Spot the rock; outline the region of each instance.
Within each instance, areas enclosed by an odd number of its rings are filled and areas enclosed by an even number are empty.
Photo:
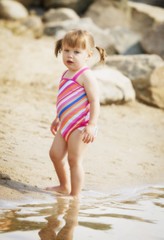
[[[30,35],[31,37],[31,31],[27,31],[27,27],[20,23],[22,22],[18,21],[4,20],[1,20],[0,23],[0,28],[4,29],[4,28],[10,31],[15,35],[22,35],[20,36],[24,35],[28,36]]]
[[[93,69],[93,72],[98,81],[100,92],[100,103],[104,105],[106,104],[117,103],[123,103],[127,102],[132,101],[135,99],[135,92],[131,83],[130,79],[129,79],[120,72],[117,70],[110,68],[106,66],[102,66],[104,67],[100,67]]]
[[[136,92],[136,98],[150,105],[155,106],[160,108],[164,108],[164,62],[159,56],[155,55],[137,55],[135,56],[123,56],[111,57],[107,59],[107,64],[114,67],[114,66],[122,72],[131,79]]]
[[[112,45],[114,50],[115,49],[114,53],[119,54],[136,54],[141,53],[143,52],[140,45],[140,35],[127,28],[118,26],[119,27],[115,27],[109,30],[109,34],[112,40]],[[109,45],[107,49],[106,47],[106,51],[109,55],[110,53],[111,45]]]
[[[155,55],[141,54],[141,55],[121,56],[113,56],[107,57],[106,64],[111,67],[114,67],[120,71],[131,80],[136,90],[141,90],[147,88],[150,84],[150,77],[152,73],[156,68],[164,65],[164,61],[159,56]]]
[[[152,73],[150,77],[150,86],[156,88],[163,88],[164,86],[164,66],[160,66],[162,67],[157,67]]]
[[[78,13],[83,13],[93,1],[94,0],[84,0],[86,1],[80,0],[68,0],[70,1],[66,0],[43,0],[43,6],[46,8],[70,8],[74,10]]]
[[[46,12],[43,16],[43,18],[42,18],[45,23],[52,22],[58,22],[68,20],[79,20],[80,18],[76,13],[74,10],[66,8],[59,8],[57,9],[51,9]]]
[[[28,7],[34,2],[36,1],[34,0],[14,0],[22,4],[27,7]]]
[[[25,30],[24,34],[26,34],[26,32],[30,30],[32,34],[31,34],[34,38],[38,38],[42,37],[43,33],[43,28],[44,30],[43,24],[40,17],[36,16],[29,16],[29,17],[21,21],[21,25],[25,26],[26,30]]]
[[[129,0],[135,2],[139,2],[152,5],[164,8],[164,1],[162,0]]]
[[[139,92],[138,93],[138,99],[144,103],[148,104],[149,105],[163,109],[164,109],[164,87],[160,88],[155,88],[151,87],[153,88],[148,88],[143,90]]]
[[[141,100],[146,103],[150,105],[156,106],[156,107],[164,109],[164,66],[161,67],[157,68],[152,72],[152,73],[150,77],[150,86],[146,89],[145,90],[140,92],[139,94],[140,100]]]
[[[151,103],[160,108],[164,109],[164,66],[161,67],[157,68],[156,68],[151,75],[150,80],[150,87],[149,89],[151,93],[151,96],[153,100]]]
[[[9,175],[5,174],[4,174],[0,172],[0,181],[1,179],[4,180],[11,180],[11,177]]]
[[[13,0],[1,0],[0,3],[0,18],[8,19],[13,20],[17,20],[25,18],[28,16],[28,12],[25,7],[21,4]]]
[[[18,21],[1,20],[0,23],[0,27],[5,28],[11,31],[14,35],[23,36],[28,36],[34,38],[40,38],[43,34],[43,24],[41,20],[38,16],[30,16],[26,18]]]
[[[130,2],[129,0],[128,4],[130,11],[130,24],[132,29],[139,32],[143,34],[150,29],[156,24],[163,23],[164,21],[164,9],[157,7],[151,6],[146,4],[140,3]]]
[[[111,0],[105,1],[107,0],[104,0],[100,1],[95,1],[88,9],[85,14],[85,17],[89,17],[93,20],[96,25],[104,29],[104,28],[108,28],[116,26],[122,26],[126,27],[129,26],[128,19],[128,12],[127,1],[125,0],[116,0],[118,1]]]
[[[164,59],[164,23],[163,23],[155,26],[151,29],[145,33],[141,41],[142,48],[143,48],[146,53],[152,54],[156,54],[160,56]]]
[[[150,94],[152,101],[150,101],[150,97],[147,102],[147,103],[151,103],[150,104],[162,109],[164,109],[164,87],[160,88],[151,88],[151,96]]]
[[[95,39],[96,45],[97,45],[106,49],[108,46],[113,44],[113,40],[110,35],[109,32],[109,30],[104,30],[95,25],[91,19],[89,18],[81,18],[81,19],[74,21],[76,20],[67,20],[59,22],[52,22],[45,24],[45,28],[44,32],[48,35],[52,35],[56,38],[58,39],[63,37],[63,36],[67,31],[75,28],[86,29],[92,33]]]

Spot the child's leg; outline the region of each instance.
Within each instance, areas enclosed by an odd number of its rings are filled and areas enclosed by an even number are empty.
[[[56,191],[62,193],[69,193],[70,185],[69,177],[66,169],[66,165],[64,161],[64,158],[67,152],[67,144],[63,138],[60,132],[58,132],[55,137],[51,147],[50,150],[49,154],[55,168],[60,184],[59,186],[51,187],[46,189],[49,190]]]
[[[68,160],[70,168],[71,184],[71,191],[70,195],[72,195],[77,196],[80,192],[81,191],[84,179],[84,172],[82,164],[83,157],[84,151],[86,148],[87,144],[82,141],[82,132],[77,129],[71,134],[68,140]]]

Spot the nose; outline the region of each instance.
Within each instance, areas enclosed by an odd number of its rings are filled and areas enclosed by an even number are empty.
[[[68,57],[73,57],[73,52],[71,51],[68,52]]]

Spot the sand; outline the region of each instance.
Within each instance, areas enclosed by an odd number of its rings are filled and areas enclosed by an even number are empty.
[[[136,101],[123,105],[119,105],[101,106],[101,114],[99,120],[99,131],[96,141],[88,146],[84,161],[85,175],[85,185],[82,194],[84,190],[90,190],[102,192],[109,192],[117,189],[134,188],[146,185],[164,184],[164,112],[160,109],[145,105]],[[0,105],[0,154],[1,158],[0,179],[0,195],[1,199],[10,200],[15,200],[27,198],[42,198],[46,197],[46,193],[41,191],[43,188],[57,184],[58,182],[56,175],[49,157],[49,150],[53,137],[49,129],[54,116],[55,102],[55,89],[50,89],[46,88],[42,85],[38,86],[20,83],[1,83],[0,94],[1,98]]]

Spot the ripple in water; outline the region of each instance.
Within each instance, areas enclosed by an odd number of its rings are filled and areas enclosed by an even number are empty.
[[[164,239],[164,187],[160,186],[154,186],[141,189],[132,189],[122,192],[111,194],[105,194],[96,192],[88,191],[83,192],[83,196],[80,201],[59,197],[50,197],[49,201],[32,202],[24,204],[1,201],[1,210],[0,214],[1,218],[0,229],[0,239],[5,240],[56,240],[108,240],[160,240]]]

